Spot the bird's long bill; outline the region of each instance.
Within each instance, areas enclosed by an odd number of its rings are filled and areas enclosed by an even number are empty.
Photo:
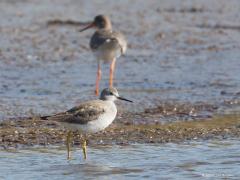
[[[121,100],[133,103],[133,101],[127,99],[119,96],[120,97],[116,97],[120,100]]]
[[[84,28],[80,30],[78,31],[81,32],[82,32],[90,28],[95,27],[95,23],[93,23],[95,22],[91,23]]]

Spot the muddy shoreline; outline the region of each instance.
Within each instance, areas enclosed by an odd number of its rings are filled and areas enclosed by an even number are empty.
[[[142,124],[134,125],[130,123],[129,124],[117,123],[116,122],[109,127],[104,131],[94,134],[88,136],[88,142],[89,146],[99,144],[106,145],[110,145],[114,144],[123,145],[134,143],[156,143],[179,142],[190,140],[221,138],[236,137],[240,137],[240,116],[236,115],[227,115],[220,117],[213,117],[212,119],[169,123],[163,124]],[[2,149],[21,148],[38,145],[42,146],[57,145],[64,145],[67,131],[58,124],[54,122],[41,120],[38,118],[34,118],[30,119],[26,119],[5,121],[0,124],[0,148]],[[74,136],[73,145],[80,145],[81,134],[78,132],[74,132]]]

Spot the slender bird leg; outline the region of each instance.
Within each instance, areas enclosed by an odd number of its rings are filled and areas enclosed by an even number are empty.
[[[97,73],[96,84],[95,95],[98,96],[99,94],[99,82],[101,78],[101,69],[100,62],[98,59],[98,68]]]
[[[67,145],[67,157],[68,161],[71,157],[69,156],[71,156],[70,153],[70,144],[72,143],[70,143],[72,135],[72,132],[70,131],[68,131],[67,136],[66,147]]]
[[[112,87],[113,87],[113,79],[115,66],[116,60],[116,58],[114,58],[111,63],[110,68],[110,73],[109,86]]]
[[[84,158],[86,161],[87,155],[87,147],[86,136],[84,136],[84,138],[82,142],[82,147]]]

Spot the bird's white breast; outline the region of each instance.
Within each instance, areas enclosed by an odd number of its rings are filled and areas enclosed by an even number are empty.
[[[86,124],[82,125],[77,125],[74,127],[78,126],[77,128],[83,132],[86,133],[95,133],[103,130],[109,126],[113,121],[115,118],[117,114],[117,109],[115,103],[111,101],[105,101],[105,102],[107,106],[106,110],[103,114],[98,117],[98,119],[91,121]]]
[[[107,42],[96,50],[94,50],[94,54],[97,59],[105,61],[111,61],[115,58],[119,58],[121,55],[121,49],[119,45],[116,44],[118,43]]]

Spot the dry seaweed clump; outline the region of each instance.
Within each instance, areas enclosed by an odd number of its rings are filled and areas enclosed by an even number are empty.
[[[112,125],[104,131],[100,133],[89,135],[90,140],[87,144],[118,144],[141,143],[155,143],[178,142],[195,139],[202,139],[219,138],[217,137],[225,138],[231,136],[240,136],[240,116],[234,115],[228,115],[221,117],[215,117],[210,120],[203,120],[179,122],[175,122],[162,125],[144,124],[134,125],[114,124]],[[66,131],[58,124],[54,122],[40,120],[40,119],[33,118],[33,119],[6,121],[0,124],[0,147],[4,149],[15,148],[20,148],[26,146],[41,145],[41,146],[61,144],[65,144]],[[78,132],[74,132],[74,137],[73,141],[75,145],[79,145],[81,134]]]

